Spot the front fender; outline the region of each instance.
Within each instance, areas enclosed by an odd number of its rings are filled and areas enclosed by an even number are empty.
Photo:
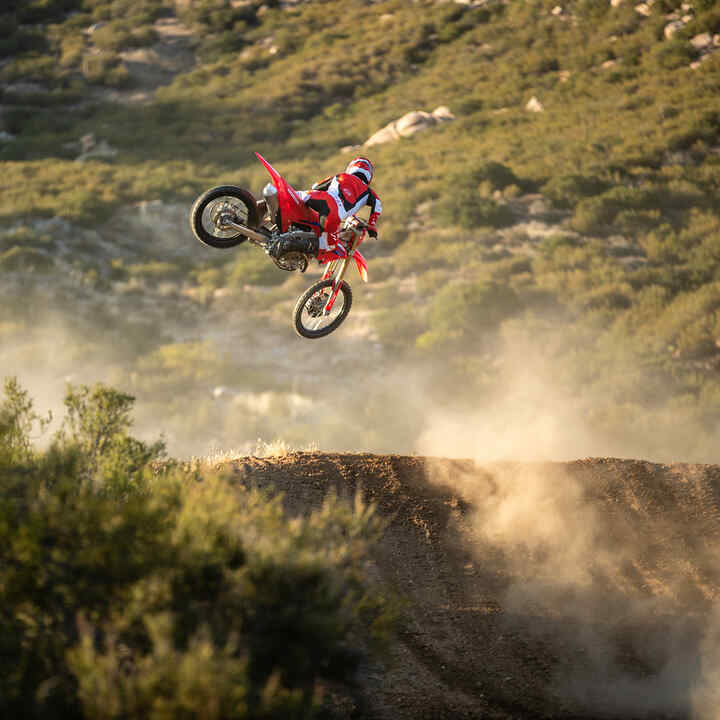
[[[355,250],[353,254],[357,267],[359,273],[364,282],[368,282],[368,266],[366,261],[364,257],[359,250]]]

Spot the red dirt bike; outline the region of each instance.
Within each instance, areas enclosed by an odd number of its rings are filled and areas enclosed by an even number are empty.
[[[320,235],[322,231],[318,213],[304,205],[296,191],[260,154],[255,154],[270,174],[272,181],[264,188],[262,200],[256,200],[252,193],[238,186],[226,185],[213,188],[205,192],[195,201],[190,214],[190,224],[195,237],[205,244],[215,248],[230,248],[247,241],[265,251],[281,270],[305,272],[311,259],[309,255],[296,251],[286,252],[275,258],[269,254],[279,241],[291,237],[305,239]],[[344,279],[349,262],[354,261],[363,280],[367,282],[367,262],[357,248],[365,238],[368,225],[355,217],[346,220],[334,239],[336,244],[331,250],[319,250],[318,262],[327,267],[322,279],[314,284],[298,299],[294,311],[294,322],[297,333],[305,338],[319,338],[327,335],[339,327],[349,313],[352,303],[352,293],[349,285]]]

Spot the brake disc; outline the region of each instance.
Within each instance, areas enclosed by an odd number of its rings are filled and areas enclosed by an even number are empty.
[[[306,304],[306,309],[311,318],[315,318],[320,317],[323,313],[324,308],[328,297],[323,293],[313,296]]]

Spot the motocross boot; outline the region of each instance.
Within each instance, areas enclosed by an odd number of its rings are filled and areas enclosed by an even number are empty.
[[[304,238],[290,237],[281,239],[274,244],[270,250],[270,255],[275,258],[279,258],[280,256],[290,252],[298,252],[312,256],[316,256],[319,250],[319,241],[317,237],[309,238]]]

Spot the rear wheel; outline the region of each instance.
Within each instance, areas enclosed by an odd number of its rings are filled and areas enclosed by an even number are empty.
[[[236,246],[248,239],[236,229],[227,226],[227,220],[254,228],[259,225],[259,214],[256,200],[252,194],[240,187],[228,185],[215,187],[205,192],[195,201],[190,214],[190,225],[195,237],[203,243],[212,247],[223,249]]]
[[[313,339],[325,336],[337,329],[347,316],[352,304],[352,292],[349,284],[343,281],[332,309],[328,315],[324,314],[324,307],[332,292],[332,279],[319,281],[310,287],[298,300],[294,312],[294,317],[296,332],[303,337]]]

